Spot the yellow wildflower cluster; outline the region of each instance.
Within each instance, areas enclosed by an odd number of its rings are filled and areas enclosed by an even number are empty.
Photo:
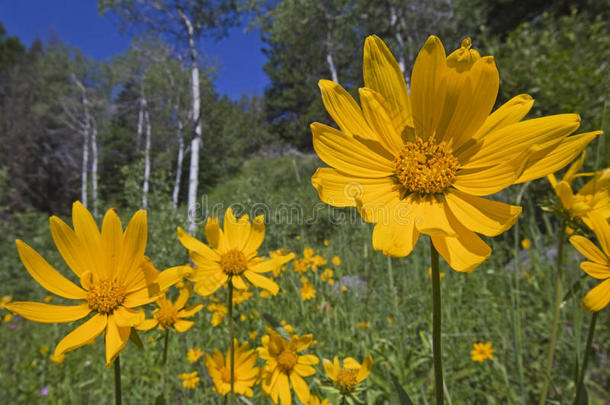
[[[329,285],[333,285],[334,283],[334,273],[333,269],[329,268],[325,268],[320,277],[323,282],[327,282]]]
[[[315,298],[316,294],[316,291],[314,287],[309,281],[306,277],[301,277],[301,284],[302,282],[301,291],[301,297],[303,301],[311,300],[311,299]]]
[[[200,378],[197,371],[193,371],[195,372],[187,373],[183,373],[178,376],[179,379],[182,380],[182,384],[183,388],[190,389],[194,389],[199,384],[200,380]]]
[[[221,323],[228,312],[228,309],[226,305],[217,303],[212,303],[207,306],[208,311],[213,312],[211,322],[213,326],[217,326]]]
[[[201,356],[203,356],[203,352],[200,348],[196,347],[196,348],[189,349],[187,353],[187,358],[190,363],[194,363],[198,361]]]
[[[308,270],[317,271],[318,267],[326,265],[327,261],[326,259],[318,254],[315,254],[315,252],[312,248],[308,247],[303,250],[303,257],[294,261],[294,269],[296,273],[302,274]]]

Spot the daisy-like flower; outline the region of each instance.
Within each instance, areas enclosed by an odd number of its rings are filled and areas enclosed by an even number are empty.
[[[156,302],[158,308],[154,310],[152,319],[146,319],[137,325],[135,329],[142,330],[150,330],[157,326],[161,329],[167,329],[172,328],[179,332],[185,332],[193,326],[195,322],[184,319],[191,317],[203,308],[203,304],[192,305],[185,308],[186,304],[190,298],[192,293],[192,285],[188,281],[180,291],[178,298],[173,302],[165,296],[160,297]]]
[[[275,404],[290,405],[292,400],[291,386],[301,402],[306,403],[310,398],[310,390],[304,378],[315,374],[315,369],[311,366],[318,363],[319,359],[314,355],[303,355],[299,353],[308,348],[313,343],[313,334],[308,334],[300,337],[291,333],[292,328],[283,327],[291,334],[290,340],[285,339],[272,329],[268,329],[268,335],[262,336],[261,341],[263,346],[258,348],[259,357],[266,361],[262,375],[263,379],[262,386],[264,393],[270,396]]]
[[[200,378],[197,371],[193,371],[195,372],[187,373],[183,373],[178,376],[179,379],[182,380],[182,384],[183,388],[189,389],[193,389],[196,388],[200,381]]]
[[[200,357],[204,354],[200,348],[193,348],[187,351],[187,359],[190,363],[194,363],[198,361]]]
[[[266,261],[257,256],[257,251],[263,241],[265,232],[264,219],[263,215],[257,216],[251,224],[247,215],[242,216],[238,221],[229,206],[224,217],[224,229],[220,229],[218,218],[214,217],[209,218],[206,224],[205,231],[209,246],[190,236],[182,229],[178,227],[178,237],[183,246],[188,250],[195,267],[190,279],[195,282],[195,291],[204,297],[213,293],[228,281],[239,290],[246,290],[248,285],[244,282],[244,278],[256,286],[266,289],[275,295],[279,290],[279,286],[273,281],[262,274],[273,270],[291,260],[295,255],[277,256]]]
[[[473,344],[473,348],[471,352],[472,361],[481,362],[487,359],[493,359],[493,354],[495,350],[492,347],[492,342],[488,342],[484,343],[478,342]]]
[[[607,306],[610,301],[610,225],[604,217],[599,213],[591,213],[588,217],[589,222],[601,248],[601,250],[592,242],[584,237],[578,235],[570,237],[570,243],[582,254],[589,260],[580,264],[581,269],[591,276],[599,280],[604,280],[587,293],[580,304],[589,312],[596,312]]]
[[[223,304],[213,303],[208,305],[208,311],[212,312],[212,317],[211,322],[212,326],[217,326],[221,323],[228,312],[228,310],[227,306]]]
[[[252,388],[257,383],[260,373],[260,369],[256,365],[257,356],[255,350],[249,350],[247,341],[240,346],[236,338],[233,343],[234,357],[234,389],[235,393],[249,397],[253,396]],[[220,351],[216,350],[211,356],[206,353],[205,362],[209,374],[214,384],[214,390],[219,394],[224,396],[231,392],[230,352],[229,349],[225,358]]]
[[[316,295],[316,291],[314,287],[307,279],[303,277],[301,280],[302,282],[301,293],[301,297],[303,301],[314,299]]]
[[[372,367],[372,358],[369,354],[364,360],[362,364],[351,357],[344,358],[342,367],[338,358],[334,356],[333,363],[325,359],[323,361],[324,369],[327,375],[337,386],[341,392],[341,393],[346,394],[353,392],[362,381],[367,378],[371,371]]]
[[[531,241],[528,239],[524,239],[521,241],[521,245],[523,249],[527,249],[526,250],[531,248]]]
[[[135,308],[157,299],[160,293],[176,282],[184,275],[185,269],[180,266],[159,273],[144,254],[147,240],[147,226],[146,211],[141,210],[135,213],[124,232],[119,218],[113,208],[106,212],[100,232],[91,214],[80,202],[74,202],[72,214],[73,229],[55,215],[50,218],[50,227],[52,236],[59,252],[67,264],[80,280],[81,287],[64,277],[33,249],[20,239],[16,241],[21,260],[29,273],[39,284],[50,292],[61,297],[79,301],[78,305],[64,306],[33,302],[14,302],[7,305],[7,309],[33,321],[45,323],[60,323],[71,322],[84,318],[93,312],[93,316],[70,333],[59,342],[55,350],[54,359],[62,359],[65,352],[76,349],[94,340],[100,333],[105,332],[106,360],[108,368],[125,346],[130,336],[131,328],[143,320],[144,312]]]
[[[564,114],[522,121],[534,102],[529,95],[516,96],[491,114],[499,87],[499,76],[492,56],[482,57],[471,46],[471,39],[464,40],[460,49],[447,56],[440,40],[431,35],[419,53],[412,69],[410,95],[399,66],[387,47],[379,38],[370,35],[365,42],[363,72],[365,87],[359,90],[361,108],[339,84],[326,80],[319,81],[323,103],[340,130],[316,122],[311,125],[314,149],[320,158],[331,167],[318,169],[311,180],[323,202],[337,207],[356,206],[364,220],[376,224],[373,234],[373,247],[388,256],[405,257],[411,252],[421,233],[430,235],[435,248],[456,271],[471,271],[491,254],[491,249],[477,234],[496,236],[513,226],[522,208],[483,198],[509,186],[542,177],[560,169],[573,160],[600,131],[570,136],[581,124],[577,114]]]
[[[584,163],[586,153],[584,151],[580,158],[575,161],[566,172],[559,183],[553,173],[547,176],[563,207],[571,217],[580,219],[590,228],[591,226],[587,215],[592,212],[596,212],[604,218],[610,218],[610,168],[605,169],[594,173],[578,173]],[[573,192],[572,185],[574,178],[584,176],[589,176],[592,178],[580,188],[577,193]]]

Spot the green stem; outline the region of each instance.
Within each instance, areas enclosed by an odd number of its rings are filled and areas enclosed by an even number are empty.
[[[164,348],[162,360],[162,365],[165,365],[167,360],[168,345],[169,329],[167,328],[165,332],[164,341]]]
[[[564,238],[566,233],[566,221],[563,219],[558,241],[557,258],[557,268],[555,294],[554,308],[551,332],[550,341],[547,353],[543,387],[540,398],[539,405],[545,405],[546,400],[551,379],[550,376],[557,339],[557,334],[559,325],[560,309],[562,297],[562,271]]]
[[[440,284],[439,261],[439,255],[430,238],[431,260],[431,275],[432,283],[433,305],[433,331],[432,335],[433,341],[433,357],[434,363],[435,389],[436,405],[443,405],[443,388],[442,365],[441,338],[441,297]]]
[[[585,352],[579,376],[578,386],[577,386],[575,398],[573,404],[576,405],[578,402],[578,400],[582,394],[582,392],[584,385],[584,378],[589,357],[591,349],[594,332],[598,313],[594,312],[591,319],[587,340]]]
[[[114,363],[115,381],[115,405],[121,405],[122,403],[121,388],[121,383],[120,360],[120,356],[117,356],[117,357]]]
[[[233,405],[235,404],[234,377],[234,346],[233,342],[234,338],[234,330],[233,307],[233,286],[231,278],[229,278],[228,285],[228,310],[229,324],[230,346],[229,353],[230,351],[230,384],[231,388],[230,395],[230,404]]]

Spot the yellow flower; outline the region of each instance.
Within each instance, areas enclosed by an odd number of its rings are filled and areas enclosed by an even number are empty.
[[[250,332],[249,333],[249,339],[251,340],[255,340],[256,336],[257,336],[257,332],[256,331],[252,331]]]
[[[420,51],[412,71],[409,93],[400,68],[387,47],[379,38],[370,35],[365,42],[363,71],[365,87],[359,90],[362,109],[339,84],[326,80],[319,81],[324,106],[340,130],[318,123],[312,123],[313,145],[319,157],[331,167],[318,169],[311,180],[323,202],[337,207],[356,206],[365,221],[376,224],[372,237],[374,248],[389,256],[404,257],[411,252],[421,233],[429,235],[436,249],[455,271],[471,271],[491,255],[491,249],[476,233],[495,237],[513,226],[522,208],[483,198],[514,184],[536,179],[558,170],[574,159],[600,131],[568,137],[580,126],[580,117],[575,114],[565,114],[522,121],[534,102],[528,95],[516,96],[490,115],[497,97],[499,76],[492,56],[482,57],[470,47],[470,39],[464,40],[460,49],[447,56],[439,38],[431,36]]]
[[[327,268],[322,272],[321,277],[320,275],[322,281],[326,281],[333,278],[334,274],[334,272],[332,269],[328,268]]]
[[[367,329],[365,328],[370,328],[370,323],[368,322],[358,322],[357,326],[358,325],[360,328]]]
[[[323,244],[325,247],[329,246],[329,243],[327,239],[325,239],[323,240]]]
[[[0,300],[0,309],[4,309],[8,303],[12,301],[12,296],[4,295]]]
[[[445,277],[445,273],[444,272],[440,272],[439,275],[440,280],[441,280]],[[428,270],[429,276],[430,277],[432,277],[432,269],[430,266]]]
[[[597,246],[587,239],[578,235],[570,237],[570,243],[582,254],[590,261],[585,261],[580,264],[581,269],[591,276],[599,280],[604,280],[591,290],[587,294],[580,304],[589,312],[596,312],[607,306],[610,301],[610,225],[604,217],[599,213],[589,213],[588,219],[601,247],[601,251]]]
[[[213,313],[211,322],[213,326],[218,326],[222,321],[228,312],[228,309],[226,305],[222,304],[213,303],[208,306],[208,310]]]
[[[331,404],[328,399],[325,398],[325,399],[321,401],[317,396],[311,394],[310,399],[308,403],[307,401],[305,405],[331,405]]]
[[[106,357],[107,366],[111,365],[127,343],[132,327],[143,321],[144,311],[134,309],[155,300],[161,292],[177,281],[184,273],[185,269],[180,266],[159,273],[144,255],[147,239],[147,225],[146,212],[142,210],[135,213],[124,232],[119,218],[113,209],[107,211],[100,232],[91,214],[79,201],[73,204],[73,229],[56,216],[50,218],[51,233],[58,250],[68,265],[80,280],[81,288],[64,277],[33,249],[21,240],[16,241],[21,260],[29,273],[39,284],[55,295],[81,302],[73,306],[54,305],[34,302],[14,302],[7,305],[7,309],[33,321],[47,323],[61,323],[79,320],[94,312],[93,316],[70,333],[58,343],[54,355],[57,359],[67,352],[83,346],[105,331]]]
[[[308,247],[303,250],[303,254],[304,258],[312,258],[314,255],[314,250],[312,248]]]
[[[387,316],[386,319],[387,323],[389,324],[393,323],[393,317],[391,316]]]
[[[341,287],[341,291],[344,292],[346,292],[348,288],[346,287],[348,286],[342,285]]]
[[[531,247],[531,242],[530,240],[526,238],[521,241],[521,245],[523,249],[530,249]]]
[[[148,335],[147,340],[148,343],[152,343],[154,340],[155,339],[151,336],[149,336]]]
[[[194,389],[199,384],[200,380],[199,376],[197,371],[195,371],[191,373],[183,373],[178,376],[179,379],[182,380],[182,384],[183,388],[190,389]]]
[[[335,255],[332,259],[332,261],[333,265],[338,266],[341,264],[341,260],[340,257],[336,256]]]
[[[7,323],[8,323],[13,319],[13,315],[11,314],[6,314],[3,318],[4,322]]]
[[[42,300],[47,303],[48,303],[52,301],[53,297],[52,295],[48,295]]]
[[[255,350],[248,350],[248,342],[244,343],[240,346],[235,338],[234,343],[234,389],[235,393],[249,397],[253,396],[252,388],[258,381],[260,370],[256,365],[257,358]],[[206,353],[205,362],[209,374],[214,384],[214,390],[221,395],[226,395],[231,392],[230,353],[229,349],[225,358],[217,349],[211,356]]]
[[[294,255],[279,256],[265,261],[257,255],[257,251],[263,241],[265,230],[264,219],[262,215],[256,217],[252,224],[246,214],[237,221],[230,207],[226,211],[224,219],[224,230],[220,229],[218,218],[214,217],[208,219],[205,229],[206,236],[209,246],[192,237],[179,227],[178,236],[183,246],[188,249],[191,258],[195,265],[194,271],[190,278],[195,282],[195,291],[202,296],[210,295],[228,281],[231,281],[233,286],[239,290],[244,290],[248,288],[243,278],[244,277],[254,285],[265,289],[276,295],[279,289],[278,285],[270,279],[262,275],[287,262],[292,259]]]
[[[49,349],[47,345],[41,345],[39,349],[40,354],[44,356],[49,352]]]
[[[195,363],[203,354],[203,353],[200,348],[193,348],[187,351],[187,358],[190,363]]]
[[[291,386],[301,402],[306,403],[310,398],[310,392],[307,384],[303,378],[315,374],[315,369],[311,366],[317,364],[320,360],[314,355],[298,355],[312,344],[313,338],[312,333],[300,337],[291,333],[290,340],[285,339],[273,330],[268,329],[268,335],[263,336],[261,340],[263,346],[258,348],[259,357],[266,361],[262,375],[263,379],[262,388],[265,394],[270,396],[274,403],[284,405],[290,405],[292,398],[290,390]]]
[[[316,294],[316,291],[312,284],[308,282],[304,282],[306,283],[302,283],[301,292],[301,296],[303,301],[306,301],[315,298]]]
[[[300,237],[302,236],[298,235],[294,238],[298,241],[302,238]]]
[[[192,305],[185,308],[186,304],[190,298],[192,293],[192,286],[190,282],[186,282],[181,290],[175,304],[165,296],[160,297],[156,302],[158,308],[154,310],[152,319],[148,319],[144,320],[135,327],[139,330],[149,330],[157,326],[161,329],[166,329],[173,328],[179,332],[185,332],[194,325],[193,321],[186,320],[183,318],[189,318],[199,311],[203,308],[203,304]]]
[[[495,350],[491,347],[493,343],[489,342],[485,343],[478,342],[473,344],[473,349],[471,353],[472,360],[478,362],[482,362],[487,359],[493,359],[493,354]]]
[[[301,274],[308,270],[309,266],[309,260],[305,259],[298,259],[294,261],[294,269],[296,273]]]
[[[334,356],[333,363],[325,359],[323,361],[324,369],[328,377],[333,381],[334,381],[342,393],[348,393],[352,391],[370,374],[372,367],[372,358],[369,354],[364,360],[362,364],[358,363],[353,357],[348,357],[343,360],[343,366],[341,366],[338,358]]]
[[[591,212],[596,212],[604,218],[610,218],[610,168],[594,173],[586,173],[576,174],[582,167],[587,153],[583,152],[580,158],[575,161],[566,172],[560,182],[557,182],[556,177],[552,174],[547,176],[565,210],[573,217],[582,219],[587,226],[591,227],[587,215]],[[575,195],[572,189],[572,185],[574,178],[583,176],[593,176]]]
[[[268,291],[264,290],[262,290],[261,292],[260,290],[259,296],[264,299],[268,299],[272,296],[271,295]]]
[[[233,304],[236,305],[244,302],[253,296],[253,293],[250,291],[235,291],[233,295],[232,300]]]

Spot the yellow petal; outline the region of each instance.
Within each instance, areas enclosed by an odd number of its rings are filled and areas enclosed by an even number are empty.
[[[185,332],[192,327],[195,323],[196,322],[186,320],[182,320],[180,319],[175,322],[173,326],[178,332]]]
[[[171,286],[182,280],[184,277],[188,277],[192,273],[193,269],[187,265],[182,266],[175,266],[164,270],[159,273],[156,282],[158,284],[161,291],[165,291]]]
[[[440,198],[434,195],[415,197],[411,200],[414,204],[415,226],[420,233],[431,235],[435,235],[439,234],[448,236],[455,235],[456,232],[453,227],[448,218],[448,209],[445,202]]]
[[[150,330],[157,326],[159,323],[156,319],[152,318],[154,319],[147,319],[143,321],[139,324],[136,327],[137,330],[143,330],[145,331]]]
[[[363,138],[374,139],[375,135],[366,121],[360,108],[351,95],[338,84],[334,82],[326,80],[320,80],[318,84],[320,88],[324,105],[329,114],[348,138],[354,135],[358,135]]]
[[[610,279],[607,279],[595,287],[590,291],[586,295],[581,302],[581,304],[587,311],[592,312],[597,312],[607,306],[610,301]]]
[[[403,145],[403,141],[398,130],[394,125],[386,108],[386,102],[380,94],[371,89],[365,88],[360,88],[359,93],[364,115],[367,121],[374,132],[376,140],[380,141],[385,150],[399,152]]]
[[[413,122],[410,101],[403,73],[395,59],[388,48],[382,40],[375,36],[370,36],[366,38],[364,47],[363,68],[363,77],[365,86],[381,94],[390,107],[390,116],[399,134],[402,133],[405,126],[413,127]]]
[[[276,256],[268,260],[261,261],[253,265],[250,265],[248,271],[259,273],[265,273],[271,271],[276,268],[284,264],[293,259],[294,259],[295,255],[291,253],[283,256]]]
[[[6,309],[17,314],[29,320],[42,323],[60,323],[71,322],[83,318],[89,314],[91,310],[86,303],[74,306],[53,305],[35,302],[13,302],[6,305]]]
[[[209,217],[206,222],[205,229],[206,238],[210,246],[214,249],[219,249],[219,243],[222,238],[222,231],[220,228],[219,221],[217,217]],[[195,250],[194,248],[190,250]]]
[[[258,287],[266,289],[274,295],[278,294],[279,286],[275,282],[268,278],[250,270],[246,270],[243,274],[252,284]]]
[[[196,304],[198,305],[193,305],[185,308],[182,310],[178,311],[178,317],[183,318],[187,318],[192,316],[203,308],[203,304]]]
[[[49,291],[59,296],[71,299],[86,299],[86,292],[56,271],[48,262],[33,249],[24,242],[20,240],[16,240],[19,255],[22,262],[32,277],[43,287]]]
[[[298,357],[298,364],[309,365],[314,365],[319,363],[319,360],[317,356],[313,355],[302,355]],[[301,351],[299,350],[304,350],[312,343],[312,339],[309,339],[306,343],[302,343],[301,345],[301,349],[298,350]],[[312,335],[306,335],[307,337]]]
[[[610,264],[601,264],[588,261],[585,261],[580,264],[581,269],[591,276],[597,279],[603,279],[610,278]]]
[[[446,86],[444,82],[446,74],[446,54],[441,42],[436,36],[430,36],[420,51],[417,57],[412,71],[411,80],[411,96],[413,120],[417,136],[425,140],[434,135],[440,118],[441,112],[440,106],[444,105],[444,101]]]
[[[231,281],[234,287],[239,290],[247,290],[248,288],[241,276],[237,275],[235,275],[231,277]]]
[[[74,273],[79,276],[86,271],[90,271],[95,267],[88,251],[81,241],[70,227],[66,223],[56,216],[52,216],[49,220],[51,233],[56,246],[67,265],[71,268]]]
[[[228,207],[225,213],[224,220],[224,235],[229,244],[228,248],[242,251],[249,236],[251,226],[247,215],[242,216],[238,221],[232,211],[232,207]]]
[[[187,281],[184,287],[180,289],[179,295],[174,304],[174,306],[177,310],[181,309],[185,306],[189,299],[192,293],[192,285],[191,283]]]
[[[119,262],[121,255],[123,240],[123,228],[120,220],[114,209],[109,209],[106,213],[102,225],[101,237],[105,261],[104,268],[107,273],[107,277],[110,278],[115,275],[118,270],[125,270],[119,266]]]
[[[502,128],[508,125],[521,121],[527,114],[533,105],[534,101],[530,95],[522,94],[514,97],[509,100],[487,117],[482,126],[481,126],[473,137],[477,139],[481,139],[491,132]]]
[[[110,367],[117,357],[127,344],[131,330],[131,327],[124,327],[118,326],[114,315],[109,315],[108,320],[105,337],[106,339],[106,367]]]
[[[450,190],[445,196],[448,207],[456,218],[469,230],[489,236],[497,236],[513,226],[522,211],[521,207],[507,204],[469,195],[458,190]]]
[[[177,233],[180,243],[188,250],[192,252],[194,251],[197,252],[210,260],[219,261],[220,257],[218,253],[200,241],[190,235],[180,227],[177,227]]]
[[[227,282],[228,278],[227,274],[223,272],[218,272],[208,277],[195,283],[194,289],[199,295],[204,296],[210,295]]]
[[[139,290],[133,291],[126,295],[123,305],[128,308],[133,308],[141,306],[152,302],[156,300],[161,292],[161,290],[159,289],[152,290],[147,287],[144,287]]]
[[[71,332],[60,341],[56,347],[54,355],[56,356],[60,356],[69,351],[74,350],[88,343],[94,339],[106,328],[107,322],[107,315],[98,313]]]
[[[145,320],[145,314],[143,310],[136,310],[130,309],[124,306],[120,306],[114,310],[113,315],[115,321],[119,327],[135,326],[141,323]]]
[[[373,246],[375,250],[381,250],[384,255],[394,257],[404,257],[410,254],[418,240],[419,233],[415,227],[414,221],[410,220],[406,225],[400,225],[392,223],[386,224],[380,222],[376,224],[373,231],[372,240]]]
[[[105,263],[102,248],[101,236],[98,228],[90,212],[78,201],[73,204],[72,216],[72,220],[76,236],[80,239],[84,249],[88,252],[93,266],[90,270],[95,274],[102,278],[107,277],[107,272],[104,266]]]
[[[361,366],[359,362],[352,357],[345,357],[343,361],[343,367],[348,368],[359,369]]]
[[[603,251],[604,251],[607,258],[610,257],[610,225],[607,219],[598,212],[590,212],[587,216],[588,219]]]
[[[570,167],[566,171],[562,180],[566,182],[571,185],[574,177],[577,173],[582,167],[584,163],[586,155],[586,150],[583,150],[578,159],[574,160]],[[582,134],[567,138],[566,141],[575,137],[583,136]],[[601,132],[600,130],[595,132]]]
[[[290,372],[290,381],[295,392],[297,396],[302,403],[307,403],[310,398],[310,391],[307,384],[304,379],[295,372]]]
[[[248,260],[256,255],[258,249],[264,240],[265,230],[264,215],[260,215],[255,217],[252,224],[249,237],[245,245],[243,250],[245,255]]]
[[[453,187],[465,193],[477,196],[484,196],[493,194],[506,188],[513,184],[517,177],[521,172],[531,152],[529,150],[523,152],[515,158],[484,168],[470,168],[458,170]]]
[[[608,262],[608,257],[592,242],[586,238],[580,235],[576,235],[569,238],[570,243],[583,255],[588,259],[594,262],[605,266]]]
[[[364,360],[361,367],[360,368],[357,377],[357,381],[360,382],[364,380],[370,373],[372,369],[372,358],[369,354]]]
[[[316,371],[313,367],[306,365],[296,363],[293,370],[303,377],[307,377],[315,374],[317,372]]]
[[[275,383],[275,390],[279,396],[280,404],[283,405],[291,405],[292,397],[288,377],[285,373],[281,372],[277,375],[277,380]],[[277,403],[277,399],[273,402]]]
[[[133,216],[125,230],[120,258],[118,262],[119,279],[126,285],[129,285],[134,278],[138,277],[138,273],[141,272],[140,266],[144,257],[147,241],[147,215],[145,210],[138,210]]]
[[[394,156],[389,152],[378,142],[345,134],[331,127],[318,123],[313,123],[311,126],[313,137],[313,145],[316,152],[321,159],[330,166],[345,173],[364,177],[377,178],[393,175],[394,171]]]
[[[515,182],[516,184],[540,178],[559,170],[577,157],[595,137],[602,133],[602,131],[596,131],[592,132],[584,133],[565,138],[559,145],[541,159],[534,161],[528,162],[524,170]]]

